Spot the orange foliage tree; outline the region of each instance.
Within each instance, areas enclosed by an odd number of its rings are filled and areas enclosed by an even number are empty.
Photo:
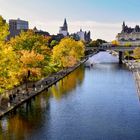
[[[22,53],[21,54],[20,61],[22,62],[21,73],[23,76],[23,77],[27,75],[29,70],[31,74],[29,78],[31,80],[35,80],[40,79],[42,75],[41,72],[41,63],[44,59],[44,56],[42,54],[36,53],[33,49],[32,51],[24,50],[20,52]]]
[[[65,38],[63,39],[62,39],[60,43],[53,48],[53,53],[52,58],[53,62],[57,64],[61,67],[70,67],[75,65],[84,55],[85,48],[84,44],[80,41],[76,41],[71,38]]]
[[[49,39],[50,38],[35,34],[32,30],[30,30],[26,32],[22,32],[19,36],[15,36],[17,37],[11,39],[10,43],[13,47],[14,50],[17,54],[21,63],[21,70],[20,68],[21,76],[20,74],[21,79],[24,79],[28,72],[29,70],[31,75],[30,74],[29,80],[33,81],[36,80],[40,79],[42,77],[47,76],[50,72],[47,68],[49,67],[50,59],[52,52],[51,54],[51,49],[47,46],[48,44]]]

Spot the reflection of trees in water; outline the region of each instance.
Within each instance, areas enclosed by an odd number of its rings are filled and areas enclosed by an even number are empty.
[[[60,99],[65,95],[69,93],[70,91],[74,90],[77,86],[78,85],[82,84],[82,82],[84,78],[84,69],[81,65],[81,67],[77,69],[69,75],[63,79],[64,80],[59,81],[57,85],[53,85],[50,89],[51,94],[52,92],[53,97],[57,98],[55,99]]]
[[[23,140],[30,136],[31,133],[34,133],[35,129],[36,131],[38,127],[44,123],[46,124],[48,122],[43,122],[47,120],[46,117],[46,113],[42,113],[47,111],[47,116],[49,120],[49,112],[50,108],[49,104],[49,100],[51,93],[57,99],[61,99],[62,97],[63,96],[67,94],[71,91],[76,88],[76,86],[81,84],[84,78],[84,69],[85,68],[81,67],[77,69],[68,76],[66,77],[55,85],[50,88],[50,91],[52,92],[46,92],[46,91],[38,96],[34,99],[31,100],[31,102],[26,103],[18,109],[17,110],[15,114],[14,113],[4,118],[4,120],[1,120],[0,123],[0,140]]]
[[[14,114],[9,115],[8,118],[6,118],[0,122],[0,129],[1,127],[0,134],[0,140],[6,139],[7,140],[21,140],[26,139],[26,136],[29,136],[32,132],[34,130],[38,128],[39,126],[40,125],[46,121],[45,116],[42,116],[46,114],[44,113],[43,112],[47,111],[45,110],[49,111],[49,106],[48,102],[50,95],[51,94],[49,94],[45,93],[41,94],[34,99],[32,99],[32,101],[25,104],[17,110],[18,111]],[[1,131],[5,128],[3,127],[6,127],[7,130],[4,132]],[[3,123],[3,121],[6,121],[5,125],[7,126],[4,126]]]

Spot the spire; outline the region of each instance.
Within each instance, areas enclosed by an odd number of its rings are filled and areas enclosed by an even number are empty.
[[[33,29],[35,31],[37,31],[36,25]]]
[[[67,26],[67,22],[65,17],[64,21],[64,25],[62,26]]]
[[[65,17],[63,26],[64,30],[68,31],[68,27],[67,22]]]
[[[122,30],[122,32],[125,32],[125,26],[126,28],[125,21],[123,21]]]
[[[125,28],[125,21],[123,21],[123,25]]]

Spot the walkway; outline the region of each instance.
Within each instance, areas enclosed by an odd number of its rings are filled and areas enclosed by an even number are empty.
[[[127,67],[131,70],[132,70],[135,80],[137,88],[137,90],[139,98],[140,100],[140,62],[136,62],[135,60],[124,60],[123,63],[125,63]]]
[[[28,90],[24,88],[18,87],[15,92],[9,95],[9,99],[4,99],[6,98],[1,99],[0,112],[0,118],[6,114],[17,108],[22,104],[28,101],[32,98],[34,97],[43,91],[48,89],[48,88],[54,84],[55,84],[60,80],[62,79],[73,71],[77,68],[83,63],[89,59],[87,58],[85,58],[85,59],[73,67],[66,69],[60,71],[54,74],[53,75],[43,79],[39,81],[34,84],[33,84],[32,88],[28,88]]]

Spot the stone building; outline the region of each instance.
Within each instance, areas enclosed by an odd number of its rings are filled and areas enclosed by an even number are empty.
[[[129,26],[125,25],[125,22],[123,22],[122,29],[121,33],[118,33],[117,37],[116,37],[118,41],[120,44],[120,45],[124,45],[128,44],[137,46],[140,45],[140,29],[139,25],[136,25],[135,28],[127,27]]]
[[[65,18],[63,26],[60,27],[59,34],[62,34],[64,36],[68,36],[69,32],[68,34],[68,27],[66,19]]]
[[[33,30],[35,34],[41,35],[47,37],[51,36],[49,32],[41,30],[39,30],[35,27],[34,26]]]
[[[73,33],[69,35],[68,30],[68,25],[66,20],[65,18],[63,26],[61,27],[60,28],[58,36],[62,35],[61,36],[61,38],[63,34],[63,37],[69,36],[70,37],[78,41],[78,40],[82,40],[86,42],[90,42],[91,40],[91,35],[90,31],[86,32],[87,31],[82,31],[82,29],[79,29],[81,30],[76,33]]]
[[[86,42],[90,42],[91,41],[90,34],[91,34],[90,31],[86,32],[87,31],[82,31],[82,30],[81,28],[79,32],[77,32],[77,36],[78,35],[80,40],[82,40]]]

